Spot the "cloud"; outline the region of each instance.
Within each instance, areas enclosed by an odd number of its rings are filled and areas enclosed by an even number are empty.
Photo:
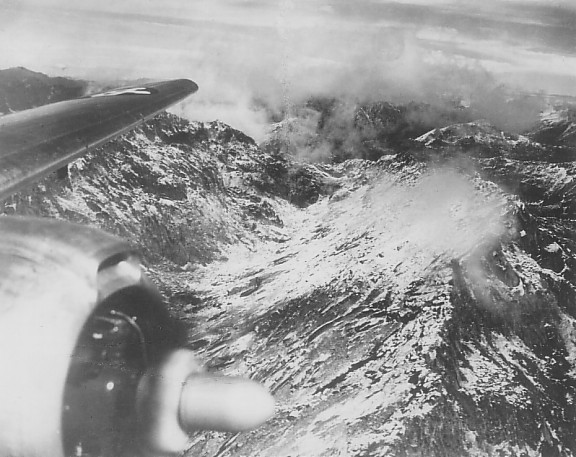
[[[235,1],[223,0],[213,2],[172,0],[160,2],[133,0],[70,3],[64,0],[0,0],[0,66],[21,65],[49,73],[92,78],[120,79],[189,77],[199,84],[200,90],[185,108],[190,118],[219,117],[259,139],[266,133],[262,123],[271,112],[284,113],[310,96],[336,96],[359,101],[429,99],[444,94],[469,93],[497,86],[502,81],[535,89],[528,75],[549,73],[538,88],[546,90],[547,81],[556,81],[551,88],[576,91],[567,82],[576,65],[572,40],[576,14],[567,2],[523,2],[486,0],[480,3],[467,0],[356,1],[332,0]]]

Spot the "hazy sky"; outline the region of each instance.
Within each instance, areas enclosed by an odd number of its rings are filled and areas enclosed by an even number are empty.
[[[258,123],[258,113],[251,109],[255,99],[281,107],[313,94],[338,94],[361,98],[414,97],[436,93],[459,93],[465,96],[489,85],[504,82],[529,90],[576,95],[576,2],[545,0],[395,0],[102,0],[91,2],[63,0],[0,0],[0,68],[22,66],[50,74],[93,78],[160,78],[187,77],[199,83],[200,91],[189,108],[194,116],[206,119],[220,117],[248,130]]]

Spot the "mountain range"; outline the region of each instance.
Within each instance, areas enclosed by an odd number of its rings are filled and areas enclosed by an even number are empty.
[[[198,433],[192,437],[187,456],[571,456],[576,453],[576,192],[574,154],[575,111],[568,105],[552,105],[526,132],[509,132],[456,106],[450,109],[419,104],[396,106],[383,101],[351,107],[348,117],[338,115],[339,100],[310,100],[295,117],[280,120],[267,141],[260,145],[243,133],[218,121],[200,123],[165,114],[70,165],[69,178],[50,177],[4,202],[2,213],[54,217],[97,226],[123,237],[142,250],[146,271],[166,297],[171,311],[187,329],[187,341],[211,370],[258,379],[272,391],[278,404],[275,417],[258,430],[246,434]],[[0,106],[4,113],[80,94],[90,83],[51,78],[21,69],[0,71]]]

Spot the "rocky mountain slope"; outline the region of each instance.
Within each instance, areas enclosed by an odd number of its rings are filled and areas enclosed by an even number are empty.
[[[0,114],[5,114],[45,104],[82,96],[88,87],[88,83],[81,81],[60,77],[49,77],[41,73],[31,71],[20,67],[0,70]]]
[[[412,131],[397,149],[383,131],[371,136],[371,146],[387,151],[377,160],[352,159],[336,164],[303,164],[284,152],[290,148],[257,146],[249,137],[219,122],[195,124],[166,114],[72,165],[69,180],[48,179],[4,203],[3,213],[36,214],[94,224],[141,245],[148,272],[166,295],[173,313],[187,327],[189,344],[212,370],[253,377],[270,387],[278,401],[276,417],[254,432],[238,435],[200,433],[191,438],[188,456],[511,456],[522,455],[571,456],[576,454],[576,386],[575,165],[553,145],[505,133],[484,122],[462,122],[425,132]]]
[[[576,147],[576,111],[574,105],[559,105],[543,114],[541,124],[537,130],[533,134],[534,139],[543,143],[567,147]]]

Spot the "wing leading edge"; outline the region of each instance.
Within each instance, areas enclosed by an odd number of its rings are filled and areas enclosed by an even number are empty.
[[[126,132],[197,91],[198,86],[190,80],[181,79],[153,83],[116,90],[78,99],[60,102],[0,117],[0,202],[23,187],[64,166],[94,148]]]

